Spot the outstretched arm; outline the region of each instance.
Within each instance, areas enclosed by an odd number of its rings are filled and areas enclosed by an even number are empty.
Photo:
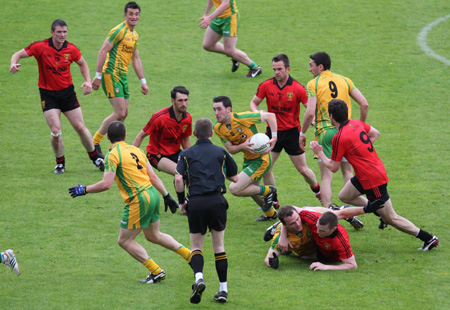
[[[14,74],[19,71],[20,71],[19,68],[21,66],[19,63],[20,59],[30,57],[25,50],[26,49],[21,49],[21,50],[17,52],[11,57],[11,61],[10,72]]]
[[[354,255],[347,259],[342,259],[342,264],[336,265],[327,265],[319,262],[315,262],[310,265],[309,269],[314,271],[321,270],[352,270],[357,269],[357,264]]]

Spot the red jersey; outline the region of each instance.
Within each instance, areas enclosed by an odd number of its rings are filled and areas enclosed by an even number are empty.
[[[54,46],[51,38],[40,41],[36,41],[24,49],[29,56],[34,56],[37,61],[39,69],[39,79],[38,86],[40,88],[52,91],[57,91],[65,89],[72,85],[72,78],[70,70],[70,66],[73,61],[79,61],[81,58],[80,50],[73,44],[65,41],[61,49],[57,50]]]
[[[146,148],[148,153],[155,155],[172,155],[180,150],[181,138],[192,136],[192,118],[188,112],[184,113],[180,122],[177,121],[172,106],[163,109],[153,114],[149,121],[143,129],[144,132],[150,136],[149,143]]]
[[[367,134],[370,130],[371,126],[359,120],[350,120],[342,124],[332,140],[332,150],[331,159],[335,161],[341,161],[344,156],[352,166],[356,176],[365,190],[373,189],[388,182],[388,179],[385,168],[382,162],[379,158]]]
[[[300,111],[300,102],[306,104],[308,100],[305,88],[296,80],[289,76],[287,83],[283,88],[280,88],[275,77],[261,83],[257,89],[256,96],[261,99],[266,98],[268,112],[275,113],[279,131],[285,131],[296,127],[300,129],[300,121],[299,117]]]
[[[299,214],[302,222],[308,225],[313,236],[314,240],[319,248],[320,252],[331,262],[339,262],[343,259],[347,259],[353,256],[349,240],[348,235],[344,227],[339,224],[336,226],[338,227],[332,235],[328,237],[322,238],[318,235],[316,225],[318,220],[322,213],[314,212],[312,211],[302,210]]]

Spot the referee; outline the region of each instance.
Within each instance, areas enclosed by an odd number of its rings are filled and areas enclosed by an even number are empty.
[[[175,178],[175,185],[181,212],[187,214],[189,224],[191,248],[191,265],[195,275],[195,281],[190,299],[190,303],[199,303],[206,286],[203,277],[204,260],[202,251],[206,232],[209,227],[211,233],[212,245],[215,255],[215,263],[220,285],[219,292],[213,296],[215,300],[223,303],[227,301],[228,294],[227,283],[227,270],[228,266],[227,257],[224,247],[224,234],[226,225],[228,204],[223,195],[226,191],[225,177],[233,182],[237,182],[238,178],[237,174],[238,170],[235,162],[229,153],[222,148],[212,144],[209,139],[213,134],[212,122],[208,118],[197,119],[194,125],[194,134],[197,138],[196,144],[180,153]],[[185,201],[185,185],[187,189],[188,201]]]

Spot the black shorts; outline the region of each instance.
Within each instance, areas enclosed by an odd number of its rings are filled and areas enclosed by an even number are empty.
[[[380,198],[381,198],[383,202],[386,202],[390,198],[388,193],[387,190],[387,183],[371,189],[365,190],[356,176],[353,176],[350,181],[353,185],[361,194],[365,194],[370,203],[371,202],[372,202]]]
[[[40,88],[39,88],[41,100],[41,104],[43,112],[53,109],[58,109],[62,111],[60,112],[65,112],[73,110],[80,107],[73,85],[72,85],[67,88],[59,91],[52,91]]]
[[[189,198],[187,206],[187,213],[190,233],[200,233],[205,236],[208,227],[216,231],[223,231],[226,227],[228,203],[222,193],[212,193],[210,194],[193,196]]]
[[[277,142],[272,150],[272,152],[280,153],[284,147],[287,154],[293,156],[300,155],[305,152],[300,149],[299,142],[299,128],[294,128],[284,131],[278,131],[277,136]],[[266,132],[270,139],[272,136],[270,127],[267,127]]]
[[[159,162],[162,158],[167,158],[175,163],[179,162],[178,161],[178,158],[181,151],[180,149],[179,151],[174,154],[170,155],[162,155],[160,154],[156,155],[148,153],[147,152],[147,157],[149,161],[153,168],[157,169],[157,166]]]

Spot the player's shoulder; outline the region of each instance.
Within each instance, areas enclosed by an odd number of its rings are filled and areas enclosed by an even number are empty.
[[[153,120],[153,121],[159,118],[164,117],[169,115],[169,107],[166,107],[156,112],[151,116],[151,120]]]

